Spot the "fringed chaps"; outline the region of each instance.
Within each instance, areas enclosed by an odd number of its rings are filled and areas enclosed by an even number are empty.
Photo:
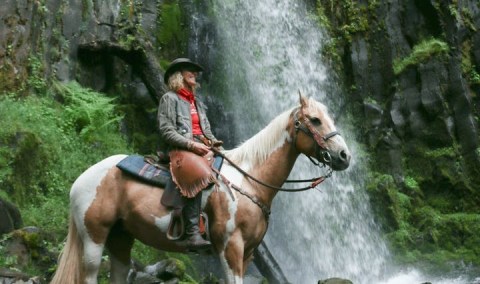
[[[172,150],[170,153],[170,169],[173,181],[179,189],[182,196],[189,198],[193,198],[202,190],[212,183],[217,183],[217,180],[211,166],[214,160],[212,151],[203,157],[189,151],[177,150]]]

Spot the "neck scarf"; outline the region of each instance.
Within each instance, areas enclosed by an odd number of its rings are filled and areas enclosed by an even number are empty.
[[[185,88],[182,88],[178,90],[177,93],[180,97],[181,98],[191,103],[193,103],[195,102],[195,98],[194,93]]]

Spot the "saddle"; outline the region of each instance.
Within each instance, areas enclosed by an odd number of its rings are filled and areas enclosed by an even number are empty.
[[[171,240],[178,240],[184,235],[183,217],[181,212],[184,206],[185,197],[190,198],[196,196],[200,191],[217,182],[216,175],[212,169],[212,166],[218,170],[221,166],[223,161],[221,157],[214,157],[214,153],[210,152],[203,157],[187,151],[175,150],[170,152],[170,157],[160,156],[147,156],[133,155],[129,156],[116,165],[123,171],[132,175],[147,183],[166,188],[162,196],[161,203],[172,210],[172,218],[167,231],[167,238]],[[208,234],[208,220],[207,215],[202,212],[199,217],[200,217],[199,227],[202,234]],[[168,162],[170,162],[170,171],[168,171]]]

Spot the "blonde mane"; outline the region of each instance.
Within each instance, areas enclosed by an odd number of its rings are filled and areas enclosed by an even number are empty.
[[[225,155],[231,160],[236,163],[247,163],[251,165],[256,165],[264,162],[273,151],[284,144],[285,140],[289,141],[290,137],[286,129],[289,121],[290,115],[293,109],[293,108],[284,112],[275,118],[263,129],[254,136],[244,142],[238,147],[229,151],[225,151]]]

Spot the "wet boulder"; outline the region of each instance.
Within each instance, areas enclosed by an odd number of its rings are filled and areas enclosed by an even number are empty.
[[[152,265],[149,265],[142,268],[139,266],[133,268],[129,273],[128,280],[127,282],[132,284],[141,283],[179,283],[181,279],[185,276],[185,265],[180,261],[176,259],[171,258],[162,260]]]
[[[328,278],[330,279],[320,280],[319,279],[318,284],[353,284],[353,282],[349,280],[340,278]]]

